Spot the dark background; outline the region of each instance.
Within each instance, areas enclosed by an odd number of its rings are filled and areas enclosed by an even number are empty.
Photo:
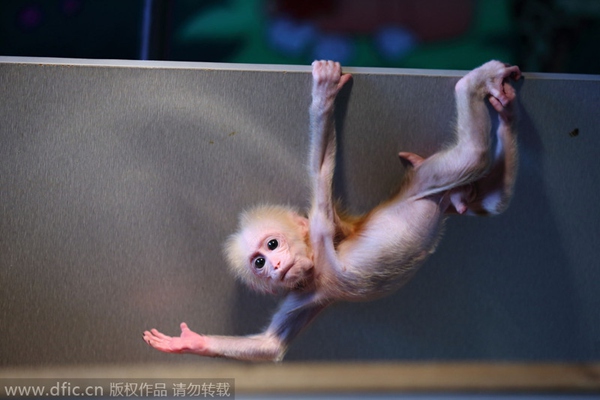
[[[3,0],[0,4],[0,55],[113,59],[139,59],[281,64],[307,64],[317,58],[329,58],[354,66],[454,69],[470,69],[492,58],[518,64],[526,71],[600,74],[600,58],[597,51],[600,40],[600,2],[593,0],[423,0],[344,0],[127,0]]]

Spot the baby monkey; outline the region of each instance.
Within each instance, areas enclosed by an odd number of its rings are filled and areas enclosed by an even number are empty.
[[[334,104],[337,94],[351,76],[341,73],[340,64],[329,61],[315,61],[312,65],[312,103],[310,107],[310,150],[308,166],[311,184],[311,206],[307,217],[292,208],[279,206],[260,206],[241,214],[239,230],[226,241],[225,254],[234,273],[251,287],[261,292],[286,294],[282,304],[263,333],[242,337],[199,335],[182,322],[180,337],[170,337],[154,329],[144,332],[145,341],[158,350],[169,353],[191,353],[203,356],[224,357],[247,360],[281,360],[290,342],[323,310],[336,301],[364,301],[383,296],[398,288],[411,277],[426,257],[434,251],[446,214],[486,215],[500,213],[506,208],[511,197],[517,171],[517,154],[516,133],[513,120],[515,92],[508,80],[521,78],[519,68],[493,60],[468,73],[454,86],[457,115],[456,137],[453,145],[425,159],[413,153],[403,152],[399,155],[411,165],[398,192],[388,200],[361,217],[349,217],[337,210],[332,193],[332,185],[336,155],[336,137],[334,119]],[[496,111],[499,119],[495,142],[491,136],[491,124],[486,99]]]

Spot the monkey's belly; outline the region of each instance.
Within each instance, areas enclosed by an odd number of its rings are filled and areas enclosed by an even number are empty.
[[[425,259],[434,251],[439,239],[444,219],[437,202],[423,199],[388,206],[373,214],[361,233],[355,237],[340,245],[339,252],[345,270],[339,278],[347,289],[348,300],[367,300],[385,295],[399,288],[411,278]]]

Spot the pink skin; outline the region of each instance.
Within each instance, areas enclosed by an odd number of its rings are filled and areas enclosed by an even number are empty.
[[[275,286],[282,285],[288,288],[293,288],[308,276],[310,276],[313,265],[302,243],[289,242],[284,235],[278,232],[274,232],[262,236],[256,248],[256,258],[260,257],[265,259],[265,266],[260,269],[253,269],[253,272],[260,277],[271,280]],[[273,250],[268,249],[268,242],[272,239],[277,240],[278,244],[277,248]]]
[[[164,334],[155,329],[152,329],[144,332],[143,337],[146,342],[157,350],[168,353],[190,353],[207,356],[213,356],[208,350],[208,339],[204,336],[198,334],[190,330],[185,322],[180,324],[181,334],[179,337],[172,337]]]
[[[293,221],[297,225],[296,232],[300,234],[300,238],[294,235],[294,232],[289,232],[290,228],[279,224],[265,223],[244,231],[243,235],[249,249],[253,249],[248,268],[259,278],[268,282],[271,287],[270,293],[276,294],[281,287],[292,289],[310,277],[312,273],[313,263],[304,240],[308,235],[308,220],[300,216],[294,216]],[[263,268],[255,268],[255,262],[259,258],[264,260]],[[276,241],[276,248],[269,248],[270,241]]]

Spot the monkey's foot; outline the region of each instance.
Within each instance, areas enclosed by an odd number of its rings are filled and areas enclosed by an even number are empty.
[[[490,103],[497,112],[501,113],[511,112],[510,108],[511,102],[515,99],[516,95],[514,88],[510,85],[509,80],[518,80],[522,76],[518,66],[510,66],[498,61],[491,61],[470,72],[466,75],[457,83],[455,88],[457,92],[463,91],[467,93],[475,94],[479,94],[489,98]]]

